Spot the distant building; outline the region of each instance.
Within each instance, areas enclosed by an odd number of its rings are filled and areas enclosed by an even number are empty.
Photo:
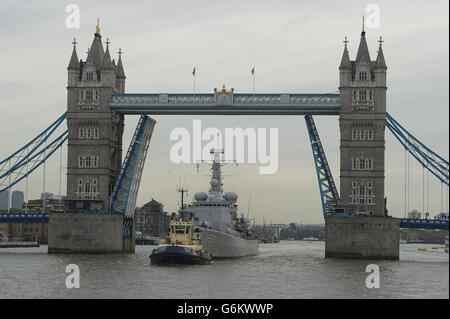
[[[411,219],[421,219],[421,213],[416,210],[414,210],[408,213],[408,218]]]
[[[136,231],[145,236],[146,235],[152,236],[152,231],[151,218],[150,213],[145,211],[144,209],[139,207],[135,209],[135,221]]]
[[[30,214],[41,213],[43,212],[43,200],[39,199],[35,199],[37,200],[30,200],[26,203],[23,203],[22,208],[23,211],[26,212],[25,211]],[[62,199],[47,199],[45,200],[46,204],[45,211],[46,213],[53,212],[61,212],[65,210],[65,205],[64,198]]]
[[[8,204],[9,194],[9,190],[7,190],[5,191],[0,193],[0,210],[8,210]]]
[[[298,239],[309,238],[314,237],[322,240],[325,236],[325,224],[304,224],[290,223],[289,226],[284,227],[280,229],[280,239]]]
[[[449,220],[449,213],[447,212],[443,212],[438,214],[435,216],[435,219],[445,220]]]
[[[140,229],[136,229],[137,231],[141,231],[143,235],[149,235],[157,237],[164,237],[170,223],[170,215],[163,211],[163,204],[157,201],[152,198],[152,200],[144,205],[141,209],[139,216],[139,225]],[[138,224],[136,221],[136,225],[138,228]]]
[[[50,192],[44,192],[46,193],[41,193],[41,200],[45,199],[43,198],[48,199],[54,199],[54,194]]]
[[[24,201],[24,194],[22,191],[16,190],[12,192],[12,201],[11,208],[14,209],[21,209]]]
[[[39,240],[41,244],[46,244],[48,239],[48,223],[45,222],[27,223],[20,222],[16,223],[0,223],[0,238],[7,236],[11,240],[28,241]]]

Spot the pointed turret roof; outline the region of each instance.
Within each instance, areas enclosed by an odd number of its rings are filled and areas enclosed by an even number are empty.
[[[73,49],[71,57],[69,64],[67,68],[69,70],[78,70],[80,69],[80,65],[78,59],[76,51],[76,40],[74,37],[73,48]]]
[[[365,36],[365,31],[362,31],[361,34],[361,38],[359,48],[357,54],[356,60],[354,61],[358,62],[364,60],[367,62],[369,62],[371,61],[368,47]]]
[[[382,47],[382,43],[383,41],[381,37],[380,38],[379,43],[379,48],[377,57],[376,62],[376,68],[387,68],[383,52]]]
[[[110,55],[109,50],[109,41],[108,39],[106,43],[107,45],[106,52],[105,52],[102,63],[102,69],[114,69],[114,65],[112,64]]]
[[[347,42],[347,37],[345,37],[345,42],[344,40],[345,45],[343,55],[341,61],[341,65],[340,63],[339,69],[351,69],[352,67],[351,62],[350,60],[348,51],[347,46],[348,40]]]
[[[126,78],[124,71],[121,57],[122,53],[121,49],[119,47],[119,53],[118,51],[119,57],[116,69],[116,76],[119,78]]]
[[[101,66],[103,61],[104,55],[104,51],[101,40],[100,29],[99,24],[99,20],[97,20],[96,32],[95,32],[93,41],[89,50],[88,56],[86,60],[86,62],[94,62],[97,66],[99,69]]]

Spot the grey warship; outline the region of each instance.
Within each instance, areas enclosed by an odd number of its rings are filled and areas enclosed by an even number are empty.
[[[224,150],[216,150],[212,149],[210,153],[213,155],[212,165],[212,174],[208,193],[204,192],[197,192],[194,196],[194,201],[183,208],[181,214],[187,216],[193,216],[196,226],[201,230],[201,243],[204,250],[211,254],[212,258],[235,258],[256,255],[258,251],[259,244],[252,232],[249,220],[239,213],[237,203],[238,195],[234,192],[228,192],[224,193],[223,189],[221,169],[223,163],[220,156],[224,154]]]

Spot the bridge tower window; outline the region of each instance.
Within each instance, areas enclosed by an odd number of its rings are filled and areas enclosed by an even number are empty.
[[[87,159],[86,160],[85,167],[90,168],[92,164],[91,159],[91,157],[89,156],[85,158]]]
[[[89,90],[87,91],[86,92],[86,100],[88,101],[92,101],[93,99],[93,91]]]
[[[92,81],[94,77],[93,76],[93,72],[86,72],[86,80],[88,81]]]
[[[368,77],[367,76],[367,71],[360,71],[359,74],[359,80],[364,81],[366,81]]]
[[[366,101],[367,99],[367,94],[366,90],[360,90],[359,93],[359,100],[362,101]]]

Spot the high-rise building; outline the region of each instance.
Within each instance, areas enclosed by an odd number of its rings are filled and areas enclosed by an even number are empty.
[[[22,209],[22,205],[24,201],[24,194],[22,191],[16,190],[12,192],[12,201],[11,208],[16,209]]]
[[[0,210],[7,210],[8,208],[9,190],[5,190],[5,191],[0,193]]]

